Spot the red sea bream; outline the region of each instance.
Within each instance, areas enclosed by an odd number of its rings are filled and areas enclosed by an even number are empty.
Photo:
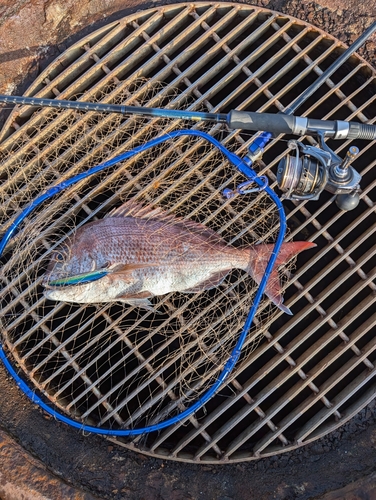
[[[131,201],[126,203],[101,220],[88,223],[77,230],[73,237],[54,252],[43,280],[46,298],[54,300],[79,303],[94,303],[121,302],[151,310],[150,298],[173,292],[198,293],[218,286],[232,269],[240,269],[248,273],[256,282],[260,282],[274,245],[262,244],[244,248],[237,248],[229,245],[211,229],[199,223],[169,215],[160,209],[140,205]],[[316,246],[310,242],[289,242],[282,245],[276,264],[265,291],[266,295],[284,312],[291,313],[283,303],[278,276],[277,268],[301,251]],[[76,276],[89,278],[87,283],[78,281],[72,285]],[[98,273],[103,273],[99,279],[89,280]],[[65,286],[54,286],[58,282]]]

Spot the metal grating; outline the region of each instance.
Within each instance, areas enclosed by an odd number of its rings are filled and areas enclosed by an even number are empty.
[[[361,151],[354,165],[363,175],[361,202],[357,209],[348,213],[339,211],[327,193],[317,202],[285,203],[292,238],[315,240],[320,250],[300,264],[286,291],[286,301],[295,314],[289,321],[279,313],[258,326],[265,340],[240,362],[228,381],[228,389],[209,402],[203,412],[161,432],[132,440],[116,439],[120,444],[160,457],[186,461],[220,462],[249,460],[289,450],[322,436],[348,420],[375,396],[375,322],[375,207],[371,197],[375,195],[376,144],[356,141]],[[135,14],[103,27],[68,49],[30,87],[25,95],[66,98],[84,93],[87,100],[98,99],[109,101],[134,79],[146,78],[149,83],[164,82],[181,92],[173,105],[178,108],[187,95],[193,99],[190,109],[227,112],[233,108],[272,112],[283,111],[342,53],[343,45],[332,37],[301,21],[267,10],[240,4],[189,3],[157,8]],[[24,158],[24,170],[32,175],[34,158],[30,150],[59,178],[59,162],[64,163],[68,151],[60,146],[68,141],[71,147],[83,140],[78,123],[83,124],[90,118],[67,111],[50,121],[38,137],[31,132],[50,111],[19,108],[12,113],[0,135],[1,147],[8,151],[18,144],[13,157]],[[355,56],[325,83],[296,114],[325,119],[346,119],[374,123],[376,118],[374,70],[361,58]],[[72,378],[81,378],[85,389],[113,415],[119,426],[124,425],[117,407],[111,404],[114,386],[105,393],[89,376],[69,349],[66,341],[42,326],[43,335],[72,367]],[[7,346],[17,363],[38,389],[57,406],[78,419],[85,417],[74,410],[74,400],[63,402],[45,389],[45,381],[38,380],[38,366],[25,362],[20,340],[11,341],[3,330]],[[264,158],[269,178],[273,181],[276,166],[286,151],[286,143],[279,138],[270,143]],[[248,134],[221,130],[222,143],[235,145],[237,152],[243,155],[252,139]],[[88,201],[101,196],[99,188],[90,187],[84,196],[75,195],[75,202],[91,216],[96,213]],[[68,175],[90,164],[97,157],[94,148],[63,174]],[[336,152],[343,156],[350,142],[336,143]],[[115,331],[117,325],[106,312],[98,312]],[[69,112],[74,118],[71,129],[61,125]],[[119,151],[123,149],[121,129],[114,131],[114,144],[118,133]],[[52,151],[61,148],[61,154],[53,163],[49,159]],[[104,119],[96,124],[95,134],[108,125]],[[157,376],[157,381],[165,392],[168,388]],[[79,327],[82,316],[77,313],[75,322]],[[153,367],[146,363],[146,368],[153,377]],[[148,133],[149,120],[140,135]]]

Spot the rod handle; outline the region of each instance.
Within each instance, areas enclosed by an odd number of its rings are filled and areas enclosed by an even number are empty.
[[[238,129],[258,131],[265,130],[270,131],[273,135],[284,134],[291,134],[300,136],[307,135],[314,135],[319,132],[325,136],[340,140],[353,139],[376,140],[376,127],[375,125],[337,120],[322,120],[296,116],[281,113],[275,114],[233,110],[228,113],[227,118],[227,125],[232,129]]]
[[[282,133],[284,134],[293,133],[295,117],[291,115],[280,114],[262,113],[233,110],[227,114],[227,124],[230,129],[238,129],[258,131],[269,131],[275,135]]]

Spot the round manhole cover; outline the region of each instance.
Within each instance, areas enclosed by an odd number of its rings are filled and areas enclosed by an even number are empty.
[[[179,138],[112,167],[71,187],[30,214],[16,238],[10,242],[3,257],[1,304],[2,337],[8,355],[28,384],[50,404],[76,421],[106,429],[124,429],[156,423],[184,410],[215,380],[229,355],[254,297],[255,283],[242,272],[233,272],[217,289],[197,295],[171,294],[152,304],[157,312],[117,303],[84,305],[50,301],[44,297],[41,281],[56,248],[86,222],[101,219],[128,199],[159,206],[171,214],[207,225],[236,247],[273,241],[279,224],[266,196],[240,197],[226,202],[221,192],[243,181],[226,160],[202,140]],[[117,438],[117,442],[156,456],[178,460],[211,462],[248,460],[292,449],[330,432],[364,407],[375,396],[375,300],[374,235],[375,144],[364,141],[352,141],[360,150],[354,165],[363,176],[360,206],[350,212],[340,212],[327,192],[316,202],[284,202],[290,231],[287,239],[315,241],[317,250],[300,255],[295,273],[283,269],[289,279],[284,301],[295,314],[290,318],[264,300],[256,317],[242,356],[225,387],[194,415],[164,430],[132,438]],[[284,111],[345,49],[336,39],[301,21],[267,10],[240,4],[189,3],[146,10],[107,25],[67,49],[31,86],[25,95],[219,112],[235,109],[270,112]],[[21,107],[13,111],[0,135],[2,221],[8,228],[22,208],[47,188],[164,133],[183,128],[204,129],[242,157],[253,136],[218,125],[195,125],[174,121]],[[373,123],[376,116],[374,70],[358,56],[352,56],[295,114],[317,118],[354,120]],[[287,151],[287,137],[278,137],[270,143],[264,156],[269,183],[275,187],[275,167]],[[343,157],[350,141],[328,143]]]

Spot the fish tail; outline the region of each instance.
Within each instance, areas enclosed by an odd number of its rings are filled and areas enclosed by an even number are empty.
[[[315,247],[316,243],[299,241],[297,242],[287,242],[283,243],[267,283],[264,293],[271,299],[274,304],[287,314],[292,315],[291,310],[283,304],[283,298],[281,292],[281,284],[278,272],[278,267],[288,262],[293,257],[305,250]],[[255,281],[260,284],[275,244],[260,244],[251,248],[251,256],[246,270]]]

